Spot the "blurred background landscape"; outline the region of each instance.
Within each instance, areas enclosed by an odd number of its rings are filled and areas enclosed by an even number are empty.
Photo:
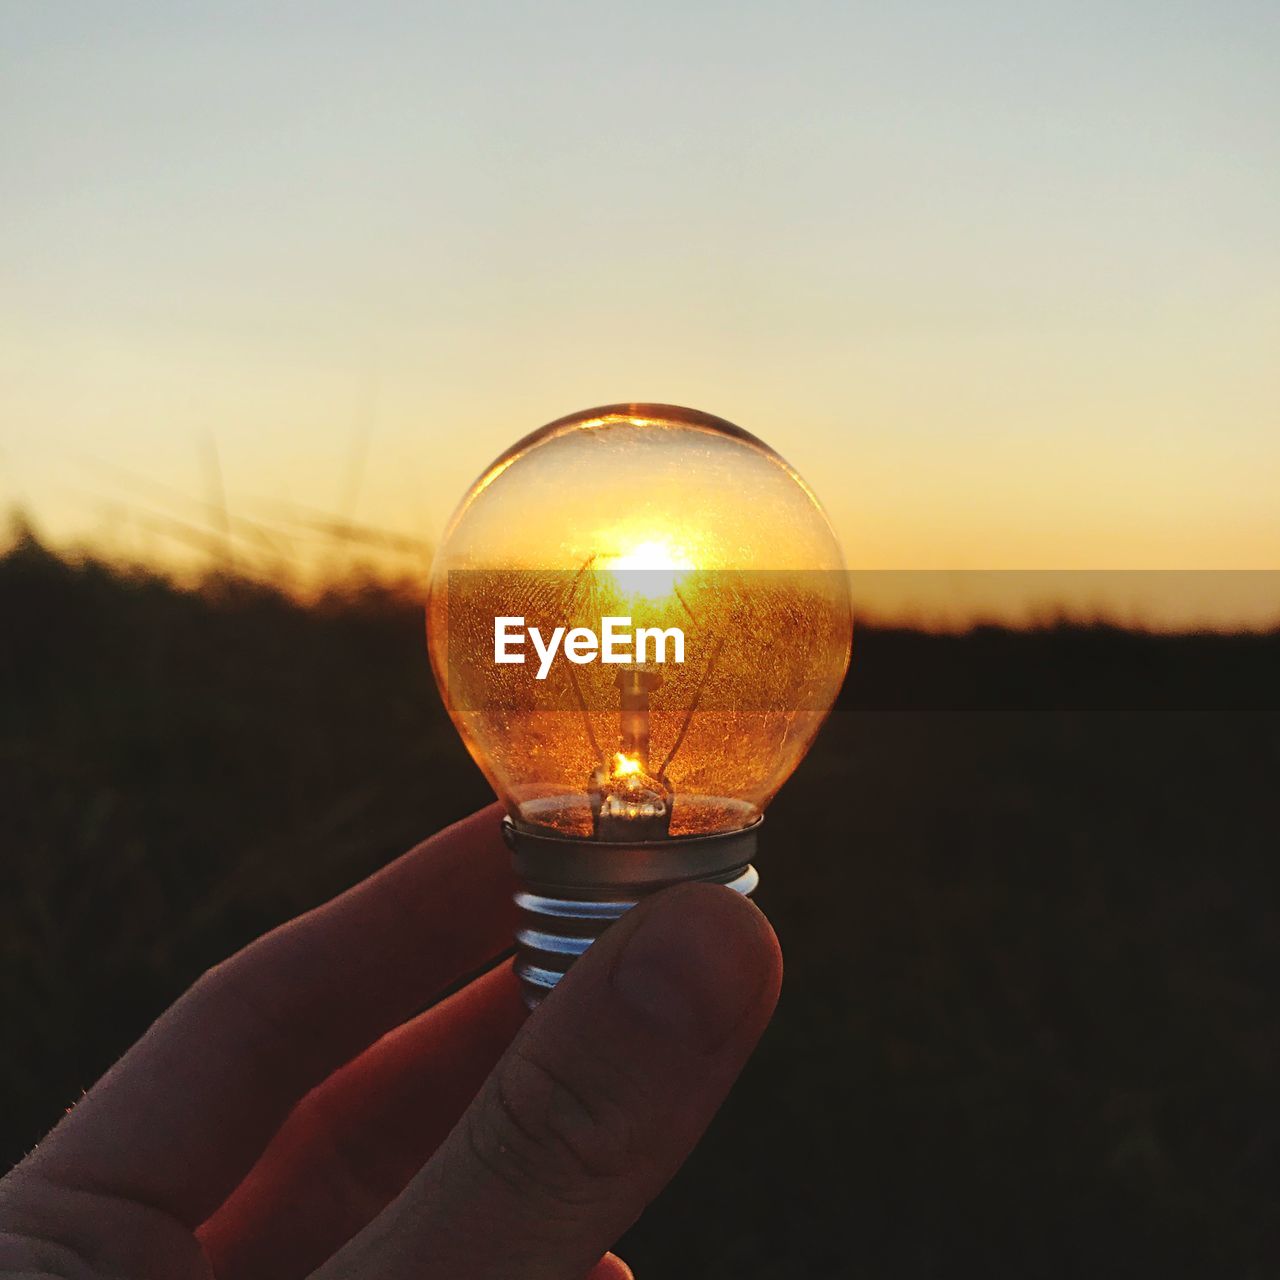
[[[701,1278],[1157,1275],[1255,1280],[1280,1267],[1280,1030],[1274,990],[1280,950],[1280,635],[1170,635],[1068,623],[1022,632],[987,626],[951,634],[861,627],[842,699],[809,758],[769,811],[759,899],[782,937],[789,971],[780,1011],[758,1055],[693,1161],[621,1245],[641,1277]],[[308,602],[224,569],[182,587],[148,570],[58,556],[22,529],[0,564],[0,793],[6,818],[0,892],[0,1155],[14,1161],[193,978],[260,932],[339,891],[434,830],[490,799],[439,704],[424,651],[421,603],[409,587],[354,573]]]

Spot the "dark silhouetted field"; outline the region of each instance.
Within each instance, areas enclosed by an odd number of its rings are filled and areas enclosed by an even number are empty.
[[[1280,1274],[1280,1026],[1276,998],[1280,824],[1280,638],[1144,637],[1096,627],[1020,634],[988,629],[957,638],[865,629],[855,637],[853,675],[819,745],[769,813],[759,901],[777,925],[789,962],[777,1022],[702,1149],[620,1248],[644,1280],[1138,1276],[1247,1280]],[[269,926],[329,896],[489,796],[441,710],[426,662],[419,609],[371,586],[307,606],[229,579],[187,593],[156,578],[61,562],[29,540],[0,561],[0,789],[3,805],[0,1138],[8,1161],[18,1157],[200,971]]]

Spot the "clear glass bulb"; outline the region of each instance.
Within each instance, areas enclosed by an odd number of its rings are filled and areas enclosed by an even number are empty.
[[[850,654],[852,618],[840,545],[812,491],[775,451],[741,429],[710,415],[671,406],[635,404],[596,409],[561,419],[527,436],[496,460],[470,489],[448,526],[433,567],[428,606],[429,649],[444,701],[466,745],[520,830],[606,842],[633,842],[707,836],[751,827],[806,753],[842,684]],[[568,659],[574,628],[598,637],[607,618],[626,619],[635,635],[623,662]],[[496,661],[495,623],[522,618],[524,663]],[[534,626],[544,638],[565,627],[556,657],[543,668],[529,638]],[[638,628],[660,633],[640,652]],[[590,636],[579,636],[577,656],[590,649]],[[677,661],[676,630],[683,638],[683,661]]]

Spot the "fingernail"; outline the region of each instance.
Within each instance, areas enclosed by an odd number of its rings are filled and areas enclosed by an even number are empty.
[[[710,1054],[720,1047],[758,1001],[772,964],[772,948],[763,919],[752,905],[724,887],[698,884],[670,889],[644,908],[642,918],[614,962],[610,983],[622,1002],[652,1024],[699,1053]]]

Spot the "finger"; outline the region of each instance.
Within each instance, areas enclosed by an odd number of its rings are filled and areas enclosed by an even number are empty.
[[[502,952],[512,929],[509,858],[500,839],[498,806],[492,806],[436,835],[381,872],[338,898],[268,934],[202,977],[101,1080],[30,1158],[27,1174],[148,1204],[194,1227],[236,1186],[298,1099],[375,1039],[419,1010],[443,987]]]
[[[439,1151],[389,1208],[316,1274],[316,1280],[575,1280],[585,1276],[683,1162],[749,1055],[773,1009],[782,972],[777,944],[763,916],[747,900],[722,887],[694,883],[668,890],[631,911],[590,949],[524,1028]]]
[[[309,1273],[362,1228],[402,1190],[452,1128],[527,1016],[511,966],[505,964],[388,1034],[317,1087],[297,1105],[247,1177],[198,1233],[220,1280],[284,1280]]]
[[[617,1256],[611,1253],[605,1256],[590,1273],[588,1280],[635,1280],[633,1273],[629,1267]]]

